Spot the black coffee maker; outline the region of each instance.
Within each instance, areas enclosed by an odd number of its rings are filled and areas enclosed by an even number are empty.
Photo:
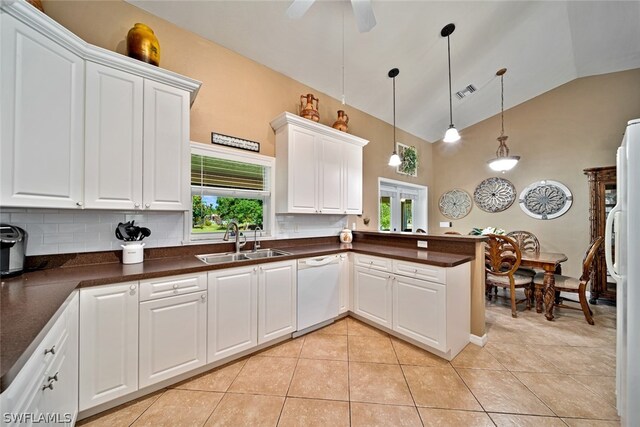
[[[26,231],[19,227],[2,223],[0,226],[0,273],[2,278],[22,274],[24,270],[27,241],[28,236]]]

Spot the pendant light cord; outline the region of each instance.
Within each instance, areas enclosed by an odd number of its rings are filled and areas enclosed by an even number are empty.
[[[501,136],[504,136],[504,90],[503,79],[503,75],[500,76],[501,80]]]
[[[342,15],[342,105],[346,105],[345,86],[345,25],[344,8],[343,6]]]
[[[450,125],[453,125],[452,114],[452,97],[451,93],[452,93],[451,72],[451,64],[450,43],[450,36],[447,36],[448,50],[448,67],[449,89],[449,93],[450,115]]]
[[[393,150],[394,154],[396,151],[395,147],[396,139],[396,107],[395,103],[396,99],[395,77],[393,77]]]

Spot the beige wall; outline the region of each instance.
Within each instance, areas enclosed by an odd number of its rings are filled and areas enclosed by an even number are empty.
[[[550,91],[505,112],[505,133],[509,136],[508,145],[512,154],[521,156],[521,161],[513,170],[503,174],[497,174],[489,169],[486,161],[494,157],[498,144],[496,140],[500,130],[500,119],[498,115],[463,130],[461,142],[453,146],[440,142],[434,144],[434,158],[435,170],[430,220],[432,234],[447,231],[438,227],[438,222],[447,220],[438,210],[437,202],[442,193],[454,188],[464,189],[472,195],[476,185],[486,178],[493,176],[501,176],[511,181],[519,194],[527,185],[542,179],[552,179],[564,183],[573,193],[574,201],[570,210],[558,219],[544,221],[531,218],[524,213],[516,202],[504,212],[491,214],[482,211],[475,206],[467,217],[453,222],[453,229],[465,234],[473,227],[497,226],[509,231],[518,229],[530,231],[537,235],[544,251],[567,253],[569,259],[563,270],[566,274],[579,275],[583,255],[589,242],[588,183],[582,169],[589,167],[614,165],[616,149],[619,145],[627,121],[640,116],[640,69],[578,79]]]
[[[208,144],[212,131],[261,142],[261,154],[274,156],[275,135],[268,122],[284,111],[297,113],[300,95],[312,92],[320,99],[319,106],[321,123],[331,126],[335,119],[337,110],[344,109],[350,117],[349,132],[370,141],[364,150],[364,216],[372,218],[368,229],[377,229],[377,177],[381,176],[430,186],[432,179],[431,144],[404,132],[399,132],[397,141],[417,147],[419,158],[419,178],[409,178],[395,173],[387,164],[392,148],[392,126],[367,114],[348,106],[342,106],[339,101],[227,49],[193,34],[122,1],[45,1],[44,8],[48,15],[89,43],[125,54],[125,36],[135,22],[144,22],[155,31],[161,47],[160,67],[200,80],[203,84],[191,111],[191,140]],[[378,88],[391,97],[391,81],[388,86]],[[358,229],[364,229],[363,220],[358,218]]]
[[[553,221],[539,221],[526,216],[516,203],[504,213],[488,214],[475,207],[467,218],[454,222],[454,229],[465,233],[475,226],[498,226],[507,229],[527,229],[538,235],[545,251],[561,251],[568,254],[565,272],[577,275],[583,252],[588,242],[588,206],[587,182],[582,172],[583,167],[611,165],[626,121],[640,116],[640,70],[624,72],[575,80],[507,111],[506,128],[512,153],[522,156],[521,164],[503,176],[513,182],[518,192],[530,183],[542,179],[555,179],[567,185],[574,194],[574,205],[566,215]],[[321,123],[332,125],[337,109],[342,109],[339,101],[272,70],[121,1],[43,1],[47,14],[88,42],[124,54],[126,32],[136,22],[144,22],[154,29],[161,44],[161,67],[202,81],[203,85],[191,111],[191,140],[208,144],[211,130],[261,142],[261,154],[273,156],[275,138],[268,122],[283,111],[296,112],[300,94],[311,92],[320,98]],[[452,188],[462,188],[470,193],[482,179],[494,175],[485,164],[495,153],[499,128],[499,117],[495,116],[462,131],[462,142],[450,147],[440,142],[434,145],[401,131],[398,135],[398,141],[417,147],[420,159],[418,178],[410,178],[397,174],[386,164],[392,148],[392,126],[346,105],[350,120],[350,133],[371,141],[364,151],[364,215],[356,220],[358,229],[376,230],[377,226],[377,178],[381,176],[429,186],[430,210],[430,233],[442,232],[437,223],[446,219],[438,212],[437,201],[442,193]],[[390,85],[377,89],[391,95]],[[363,225],[363,217],[372,218],[369,227]]]

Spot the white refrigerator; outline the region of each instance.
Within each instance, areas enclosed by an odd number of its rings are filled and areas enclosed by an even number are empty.
[[[616,377],[618,410],[623,426],[640,426],[640,119],[629,121],[620,147],[617,153],[617,203],[608,216],[605,237],[605,251],[608,270],[617,283],[616,295],[617,303],[617,373]],[[612,252],[612,240],[616,246]]]

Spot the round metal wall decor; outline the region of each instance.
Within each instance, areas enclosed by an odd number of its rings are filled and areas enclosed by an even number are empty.
[[[547,220],[556,218],[561,216],[568,211],[572,204],[573,199],[572,194],[568,188],[560,182],[549,180],[543,180],[531,184],[522,191],[519,197],[519,203],[522,210],[528,215],[536,219]]]
[[[453,189],[442,194],[439,201],[439,211],[446,217],[452,219],[460,219],[468,215],[472,207],[472,203],[471,196],[466,191],[459,189]]]
[[[505,179],[497,177],[493,177],[484,180],[477,186],[474,192],[474,200],[477,206],[484,211],[492,213],[502,212],[512,205],[516,197],[516,193],[514,185],[509,181]]]

